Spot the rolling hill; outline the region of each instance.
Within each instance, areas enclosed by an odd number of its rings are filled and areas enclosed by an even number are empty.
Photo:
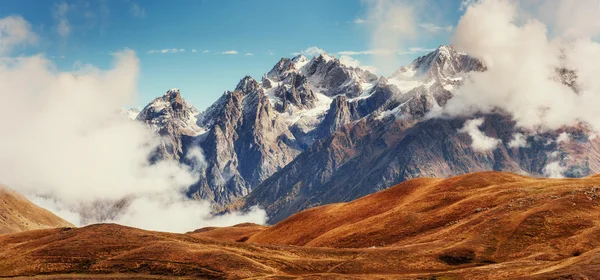
[[[51,228],[58,227],[74,227],[73,225],[50,212],[34,204],[18,193],[6,187],[0,186],[0,234],[17,232],[35,229]]]
[[[415,179],[351,202],[326,205],[302,211],[271,227],[248,224],[225,228],[206,228],[185,234],[153,232],[111,224],[102,224],[72,229],[48,229],[0,235],[0,277],[39,275],[47,278],[83,277],[90,274],[96,278],[145,278],[149,279],[192,278],[237,279],[242,278],[373,279],[597,279],[600,275],[600,246],[599,207],[600,175],[578,179],[556,179],[532,178],[511,173],[481,172],[445,179]]]

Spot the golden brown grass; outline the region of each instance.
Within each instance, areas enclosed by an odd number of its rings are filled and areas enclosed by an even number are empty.
[[[36,229],[59,227],[73,227],[73,225],[69,223],[48,211],[34,204],[21,195],[14,191],[0,185],[0,234],[17,232]]]
[[[239,278],[370,279],[600,279],[600,208],[600,175],[581,179],[538,179],[508,173],[482,172],[446,179],[416,179],[352,202],[328,205],[303,211],[269,228],[253,225],[224,228],[209,228],[186,234],[159,233],[114,225],[95,225],[78,229],[47,229],[0,236],[0,276],[24,276],[42,273],[44,277],[90,275],[101,277],[155,277],[159,279],[172,277]]]

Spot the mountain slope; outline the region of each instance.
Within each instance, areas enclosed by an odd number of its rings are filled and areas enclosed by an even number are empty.
[[[196,124],[197,120],[198,110],[186,102],[181,96],[179,89],[170,89],[162,96],[155,99],[141,110],[136,116],[136,120],[143,122],[155,132],[160,137],[161,145],[153,156],[152,161],[163,159],[172,159],[179,160],[183,155],[183,147],[182,138],[186,136],[195,136],[205,131]]]
[[[233,279],[245,278],[382,279],[593,279],[600,277],[600,243],[597,238],[600,233],[599,176],[576,179],[554,179],[532,178],[510,173],[482,172],[446,179],[416,179],[349,203],[326,205],[301,212],[267,229],[253,225],[243,225],[227,228],[203,229],[194,233],[180,234],[147,231],[110,224],[104,224],[72,229],[47,229],[0,236],[0,277],[30,276],[38,274],[38,278],[82,277],[135,279],[140,278],[170,279],[193,278]],[[232,240],[236,235],[249,238],[233,242],[214,239]],[[215,235],[203,234],[218,231]],[[277,245],[293,244],[302,246]]]
[[[73,225],[48,211],[34,204],[18,193],[3,186],[0,186],[0,234],[10,233],[38,229],[58,227],[74,227]]]
[[[246,206],[259,205],[266,209],[272,223],[276,223],[301,210],[328,203],[349,201],[410,179],[421,177],[449,177],[455,175],[488,170],[507,171],[544,176],[548,166],[555,162],[563,162],[566,176],[581,177],[597,171],[600,163],[600,140],[590,137],[591,133],[583,128],[572,128],[568,130],[573,139],[566,143],[557,141],[564,130],[527,136],[528,146],[512,148],[511,143],[515,133],[529,133],[515,128],[514,123],[503,114],[482,116],[485,120],[481,128],[488,135],[500,140],[496,148],[481,152],[473,147],[470,135],[461,131],[466,119],[434,119],[417,122],[401,119],[375,122],[364,119],[346,127],[317,143],[284,168],[257,187],[245,200]]]
[[[182,162],[191,166],[200,173],[200,181],[189,190],[189,196],[207,199],[219,206],[224,206],[250,193],[253,188],[285,166],[308,147],[317,139],[326,136],[339,125],[350,120],[337,121],[330,127],[321,124],[331,103],[330,95],[347,91],[348,96],[360,95],[365,87],[376,80],[375,76],[363,70],[346,66],[337,59],[324,54],[310,60],[303,56],[281,59],[259,82],[249,76],[242,78],[233,91],[227,91],[214,104],[198,115],[196,124],[205,131],[195,135],[185,135],[180,137],[182,143],[172,146],[181,147],[179,158]],[[198,166],[181,155],[201,151],[205,164]]]

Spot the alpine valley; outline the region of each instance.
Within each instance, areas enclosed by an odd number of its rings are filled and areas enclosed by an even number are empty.
[[[469,117],[448,117],[441,113],[445,105],[472,73],[486,71],[485,63],[450,46],[442,45],[430,53],[414,60],[411,64],[401,67],[389,77],[380,77],[360,67],[353,67],[326,53],[309,58],[302,55],[281,59],[259,80],[247,76],[242,78],[232,91],[227,91],[213,104],[201,113],[184,100],[179,89],[172,89],[143,108],[140,112],[128,110],[123,113],[147,125],[161,137],[163,143],[152,156],[151,161],[166,159],[182,162],[200,174],[200,180],[188,189],[188,196],[211,201],[215,212],[246,210],[256,205],[266,210],[272,225],[302,210],[325,204],[350,201],[417,177],[444,178],[467,173],[487,170],[506,171],[533,176],[552,176],[581,177],[600,172],[600,143],[585,123],[556,130],[528,130],[518,127],[509,114],[500,110]],[[571,70],[558,69],[555,78],[577,91],[577,78]],[[473,145],[472,129],[495,141],[493,147],[482,149]],[[190,160],[192,156],[203,160]]]

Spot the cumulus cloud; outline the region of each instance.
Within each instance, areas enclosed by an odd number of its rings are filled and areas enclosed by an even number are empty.
[[[15,47],[33,44],[38,41],[38,37],[31,29],[31,25],[25,20],[21,17],[17,16],[11,16],[0,19],[0,55],[6,54],[12,51]]]
[[[254,53],[249,53],[249,52],[244,55],[248,56],[254,56]]]
[[[566,171],[566,167],[561,166],[560,162],[556,161],[547,164],[543,169],[543,174],[548,177],[551,178],[562,178],[564,177],[563,173]]]
[[[484,118],[478,118],[466,121],[463,127],[458,131],[460,132],[469,134],[472,140],[472,144],[471,145],[474,150],[479,152],[483,152],[495,149],[500,142],[501,144],[501,140],[491,137],[487,136],[478,129],[484,122]]]
[[[238,51],[234,50],[230,50],[222,52],[219,54],[230,55],[237,55],[238,53]]]
[[[525,135],[521,133],[515,133],[512,135],[512,139],[509,141],[508,146],[508,147],[513,148],[520,148],[529,147],[528,142],[527,144],[527,139]]]
[[[63,2],[54,6],[53,15],[56,22],[56,29],[60,36],[65,37],[69,35],[71,31],[71,27],[67,17],[67,13],[70,9],[69,3]]]
[[[302,54],[303,55],[312,57],[313,56],[317,56],[325,52],[324,50],[315,46],[313,46],[299,52],[292,53],[292,55],[298,55]]]
[[[127,104],[131,104],[136,99],[138,78],[140,71],[139,60],[132,50],[124,50],[113,55],[114,63],[110,69],[102,70],[92,65],[80,64],[71,72],[61,72],[45,55],[38,55],[0,60],[0,128],[4,133],[0,146],[0,183],[11,187],[79,226],[90,222],[109,221],[156,230],[175,231],[185,231],[212,224],[230,224],[244,221],[265,222],[265,212],[256,208],[248,214],[234,213],[222,219],[211,217],[211,206],[207,202],[189,200],[184,194],[188,187],[198,180],[198,173],[174,161],[162,161],[152,164],[148,162],[149,155],[161,144],[155,134],[142,124],[118,113]],[[201,151],[192,150],[187,156],[202,165]]]
[[[515,1],[497,0],[486,0],[471,3],[457,25],[452,41],[457,48],[483,60],[487,67],[487,72],[473,73],[455,93],[454,98],[450,99],[444,110],[450,115],[469,115],[475,112],[490,112],[499,108],[511,114],[518,126],[530,129],[556,129],[582,121],[589,123],[596,131],[600,126],[600,109],[596,106],[600,101],[600,68],[589,61],[600,61],[600,45],[589,38],[599,30],[595,28],[583,28],[577,19],[571,22],[561,20],[562,15],[570,10],[573,5],[595,2],[597,15],[597,1],[574,1],[560,0],[552,1],[558,8],[553,17],[546,17],[547,23],[536,17],[539,11],[522,11]],[[569,69],[576,72],[578,93],[560,79],[557,68]],[[560,26],[565,25],[563,34],[548,31],[548,26]],[[588,36],[571,37],[575,34]]]

